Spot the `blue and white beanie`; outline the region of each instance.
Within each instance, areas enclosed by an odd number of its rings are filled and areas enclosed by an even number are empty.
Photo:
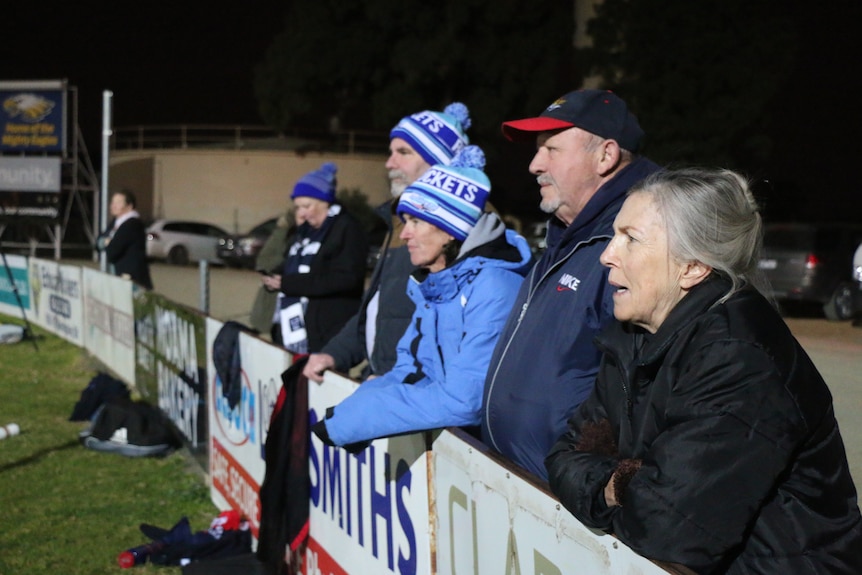
[[[337,167],[334,163],[326,162],[317,170],[310,172],[298,180],[294,187],[291,198],[294,199],[298,197],[311,197],[333,204],[336,200],[336,189],[337,181],[336,177]]]
[[[486,201],[491,188],[490,180],[482,170],[485,165],[485,155],[479,146],[469,145],[459,151],[448,166],[439,164],[430,168],[412,184],[407,187],[400,197],[396,212],[402,217],[405,213],[430,223],[461,241],[465,240],[483,213]]]
[[[390,131],[390,141],[396,137],[404,140],[430,165],[442,164],[448,165],[457,152],[469,143],[469,139],[465,132],[471,127],[471,122],[468,109],[463,103],[455,102],[446,106],[443,112],[439,112],[427,110],[405,117]]]

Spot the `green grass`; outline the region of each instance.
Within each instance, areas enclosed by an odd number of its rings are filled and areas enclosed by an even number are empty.
[[[0,575],[95,575],[121,572],[116,556],[123,550],[148,542],[139,530],[140,522],[170,528],[183,516],[188,516],[193,531],[206,529],[219,511],[212,502],[201,470],[182,450],[163,458],[132,458],[85,449],[78,441],[78,433],[87,423],[67,421],[82,391],[101,366],[83,350],[34,326],[38,351],[29,340],[0,347],[0,425],[16,422],[22,431],[19,435],[0,440],[0,509],[3,519],[0,529]],[[134,573],[180,574],[180,568],[148,565],[136,567]],[[18,320],[0,315],[0,323],[22,323]]]

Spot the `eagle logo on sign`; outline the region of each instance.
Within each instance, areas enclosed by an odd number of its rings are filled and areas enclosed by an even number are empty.
[[[36,94],[28,93],[21,93],[9,97],[3,103],[4,111],[12,118],[20,118],[23,122],[34,123],[39,122],[49,115],[55,106],[54,102]]]

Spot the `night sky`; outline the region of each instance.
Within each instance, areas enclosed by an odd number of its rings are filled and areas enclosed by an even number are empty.
[[[862,3],[858,0],[836,0],[822,4],[810,3],[811,10],[802,12],[799,29],[802,42],[796,69],[775,102],[776,119],[770,133],[775,145],[773,161],[764,167],[764,171],[776,184],[779,199],[786,194],[796,206],[801,219],[854,221],[862,224],[862,187],[857,169],[862,118],[862,77],[859,73],[859,63],[862,59],[862,34],[858,33],[862,19]]]
[[[5,33],[6,55],[0,69],[0,80],[42,79],[47,80],[67,79],[70,85],[77,87],[79,102],[79,122],[87,142],[100,143],[103,90],[113,92],[113,125],[117,127],[159,124],[262,124],[253,94],[253,67],[263,56],[274,35],[284,29],[285,2],[267,0],[211,6],[206,14],[200,10],[201,3],[186,2],[162,3],[163,10],[153,9],[154,4],[102,3],[99,11],[86,10],[73,3],[17,3],[3,18],[11,25],[11,37]],[[98,156],[101,150],[90,147],[90,156]]]
[[[198,3],[164,3],[159,11],[152,4],[105,3],[98,13],[70,3],[18,3],[5,9],[4,56],[0,71],[0,80],[65,79],[79,91],[79,121],[94,165],[99,166],[103,90],[113,91],[113,126],[118,127],[160,124],[236,124],[261,125],[253,92],[253,66],[261,60],[273,37],[284,28],[285,2],[270,0],[214,6],[206,13],[201,12]],[[862,19],[862,1],[840,0],[812,9],[803,25],[804,39],[798,66],[775,105],[777,120],[771,128],[776,147],[774,158],[761,172],[776,185],[772,198],[786,198],[812,219],[852,219],[862,222],[862,185],[856,172],[857,144],[862,127],[858,64],[862,59],[862,36],[857,29]],[[539,199],[527,190],[524,205],[535,206]],[[516,154],[526,170],[530,150]],[[549,103],[559,94],[548,94]]]

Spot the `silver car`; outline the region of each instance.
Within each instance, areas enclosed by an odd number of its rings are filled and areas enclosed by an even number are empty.
[[[770,223],[765,228],[763,248],[759,265],[771,283],[772,295],[783,307],[794,302],[819,304],[826,318],[835,321],[850,320],[860,308],[860,293],[853,281],[850,269],[854,251],[862,239],[862,225],[830,223],[811,224],[807,223]]]
[[[855,252],[853,260],[853,280],[857,283],[857,287],[862,291],[862,243],[860,243]]]
[[[221,265],[222,263],[217,254],[219,239],[227,235],[227,231],[218,226],[204,222],[183,220],[159,219],[152,223],[147,229],[147,238],[146,249],[148,258],[156,260],[164,260],[171,264],[178,265],[186,265],[192,262],[206,261]]]

